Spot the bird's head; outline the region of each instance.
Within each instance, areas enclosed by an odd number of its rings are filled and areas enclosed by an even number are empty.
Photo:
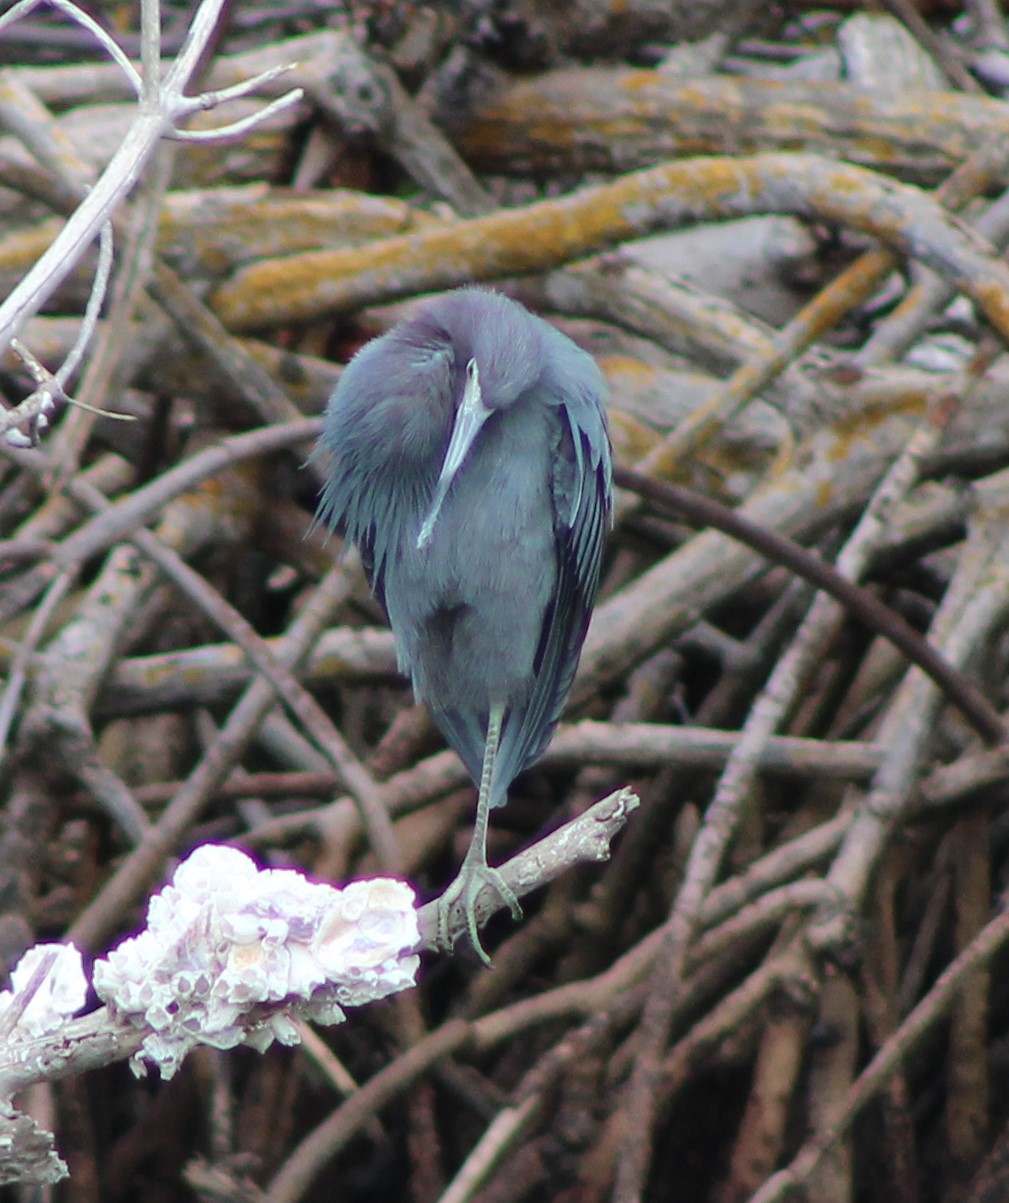
[[[480,288],[466,288],[445,295],[424,309],[413,322],[415,333],[450,349],[453,366],[451,432],[431,504],[420,531],[416,547],[423,549],[431,539],[444,500],[484,423],[497,411],[513,405],[543,375],[545,347],[540,320],[507,297]]]
[[[539,379],[544,367],[544,343],[541,320],[504,295],[479,288],[464,288],[444,295],[425,309],[424,318],[437,329],[437,334],[451,350],[454,364],[455,387],[454,406],[457,411],[462,406],[469,380],[469,364],[476,363],[483,403],[489,411],[509,407]]]

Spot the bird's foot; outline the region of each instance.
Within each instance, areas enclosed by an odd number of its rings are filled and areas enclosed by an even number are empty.
[[[449,936],[449,920],[453,907],[461,900],[466,922],[466,929],[472,946],[478,957],[487,967],[491,967],[491,960],[480,942],[474,904],[485,886],[494,890],[502,902],[508,906],[514,919],[521,919],[522,909],[515,894],[499,870],[488,865],[485,861],[475,858],[471,861],[467,858],[454,881],[449,885],[438,901],[438,928],[439,942],[443,948],[450,948],[454,942]]]

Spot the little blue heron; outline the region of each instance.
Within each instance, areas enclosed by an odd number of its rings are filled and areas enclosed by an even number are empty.
[[[479,941],[473,903],[485,884],[490,884],[519,917],[517,897],[485,857],[489,809],[506,803],[508,786],[545,749],[570,691],[598,584],[604,535],[611,507],[611,459],[604,412],[604,382],[593,358],[544,320],[496,292],[470,287],[443,294],[361,349],[347,366],[327,407],[321,443],[329,460],[318,516],[331,527],[340,527],[359,548],[371,585],[388,613],[401,669],[479,788],[475,828],[461,871],[439,902],[439,937],[447,944],[449,908],[461,897],[470,939],[481,960],[490,963]]]

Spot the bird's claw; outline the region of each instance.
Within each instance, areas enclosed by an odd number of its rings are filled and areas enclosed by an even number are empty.
[[[514,919],[519,920],[523,913],[517,897],[499,870],[474,859],[470,864],[464,863],[457,877],[447,888],[438,901],[438,933],[440,946],[450,949],[454,943],[449,934],[449,921],[452,910],[456,903],[461,900],[466,922],[466,930],[472,947],[484,965],[491,968],[492,962],[480,941],[475,912],[475,903],[485,886],[495,891],[502,903],[508,906]]]

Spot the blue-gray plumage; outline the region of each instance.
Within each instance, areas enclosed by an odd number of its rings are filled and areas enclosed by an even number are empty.
[[[488,880],[517,913],[515,896],[486,861],[487,810],[505,803],[510,782],[544,751],[570,690],[598,584],[604,533],[611,507],[611,460],[603,407],[605,385],[593,358],[545,321],[498,293],[467,287],[441,296],[362,349],[347,366],[328,405],[321,442],[329,461],[318,516],[357,543],[375,592],[387,610],[402,669],[480,788],[475,835],[459,876],[442,899],[442,936],[452,902],[463,896],[470,938],[482,957],[473,910],[474,898]]]

